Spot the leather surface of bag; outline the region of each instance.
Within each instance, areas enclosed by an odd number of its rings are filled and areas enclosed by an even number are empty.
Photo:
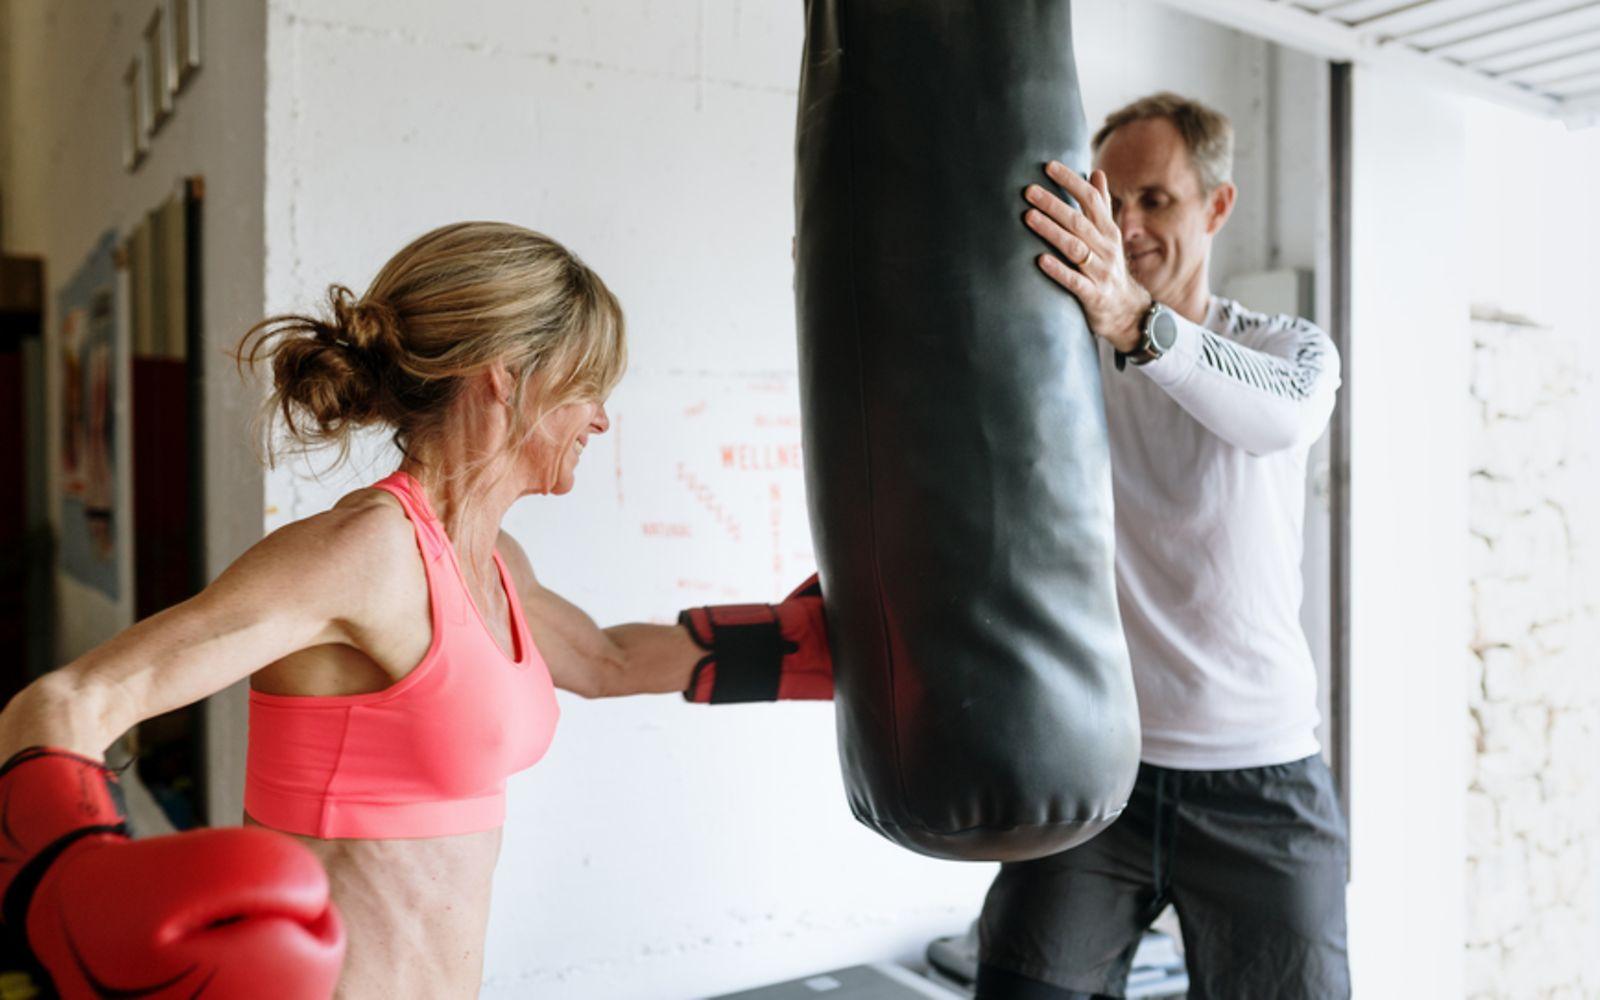
[[[1084,841],[1117,817],[1133,784],[1139,753],[1138,712],[1114,594],[1111,474],[1095,342],[1077,302],[1040,272],[1033,260],[1045,247],[1022,225],[1023,191],[1052,157],[1083,171],[1089,158],[1066,0],[808,0],[797,137],[797,303],[806,482],[835,664],[840,755],[852,810],[862,822],[914,851],[955,859],[1016,860],[1054,853]]]

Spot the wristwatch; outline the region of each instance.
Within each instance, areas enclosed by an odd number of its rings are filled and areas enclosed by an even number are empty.
[[[1144,365],[1161,357],[1171,349],[1177,338],[1177,324],[1173,312],[1161,303],[1153,301],[1140,323],[1140,339],[1134,350],[1126,353],[1118,352],[1116,358],[1117,370],[1122,370],[1126,362],[1131,360],[1135,365]]]

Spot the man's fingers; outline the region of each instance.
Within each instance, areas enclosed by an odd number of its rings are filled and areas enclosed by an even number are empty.
[[[1109,193],[1092,184],[1076,173],[1057,161],[1051,161],[1046,168],[1047,175],[1063,187],[1072,197],[1078,201],[1082,211],[1097,228],[1114,226],[1109,209]]]
[[[1109,189],[1108,175],[1102,170],[1097,169],[1091,172],[1091,184],[1100,196],[1097,206],[1100,214],[1102,229],[1114,235],[1120,246],[1121,234],[1112,207],[1113,201]]]
[[[1036,260],[1039,267],[1049,277],[1081,300],[1088,296],[1094,286],[1080,272],[1068,266],[1052,254],[1041,254]]]
[[[1090,173],[1090,183],[1100,194],[1105,203],[1109,205],[1111,200],[1108,183],[1108,178],[1103,170],[1095,169]]]
[[[1067,259],[1075,263],[1082,263],[1089,255],[1089,248],[1085,242],[1065,229],[1054,220],[1035,209],[1026,213],[1024,219],[1029,228]]]
[[[1120,232],[1113,217],[1107,176],[1103,171],[1093,170],[1084,185],[1090,193],[1079,200],[1083,202],[1086,213],[1102,233],[1115,234],[1120,240]]]
[[[1110,258],[1102,252],[1096,251],[1091,248],[1087,255],[1085,260],[1077,262],[1079,268],[1096,286],[1106,286],[1111,283],[1113,274]]]
[[[1081,217],[1081,212],[1063,200],[1039,185],[1034,184],[1027,187],[1024,192],[1025,199],[1041,212],[1048,216],[1064,227],[1071,228],[1075,217]]]
[[[1091,251],[1103,255],[1112,249],[1103,234],[1078,210],[1037,185],[1031,185],[1024,193],[1028,201],[1059,228],[1070,233],[1087,245]]]
[[[1104,282],[1111,277],[1115,265],[1122,256],[1120,231],[1110,213],[1110,200],[1107,175],[1101,170],[1092,171],[1088,182],[1057,163],[1051,163],[1056,173],[1063,173],[1065,185],[1083,207],[1081,211],[1068,209],[1073,213],[1067,228],[1083,240],[1093,255],[1091,263],[1085,270],[1096,282]]]
[[[1046,216],[1036,210],[1026,213],[1025,221],[1032,230],[1058,251],[1069,261],[1077,265],[1083,265],[1092,255],[1091,247],[1083,240],[1064,229]]]

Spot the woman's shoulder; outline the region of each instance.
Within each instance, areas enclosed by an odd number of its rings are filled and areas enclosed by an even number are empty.
[[[517,540],[505,530],[500,529],[495,547],[518,589],[524,591],[538,585],[531,562],[523,548]]]
[[[276,554],[305,561],[306,565],[321,564],[337,571],[351,569],[367,574],[396,569],[403,563],[416,561],[416,544],[413,529],[405,510],[393,496],[383,490],[364,488],[345,495],[330,509],[286,524],[269,534],[260,545]]]
[[[343,495],[324,515],[338,515],[340,519],[357,524],[366,529],[385,524],[404,526],[409,524],[409,518],[399,499],[390,491],[373,486],[356,489]]]

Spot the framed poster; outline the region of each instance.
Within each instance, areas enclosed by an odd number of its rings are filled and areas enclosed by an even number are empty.
[[[61,567],[67,574],[114,600],[118,599],[120,575],[116,499],[120,495],[116,454],[117,389],[120,370],[117,327],[119,322],[115,233],[106,233],[58,295],[61,428],[59,462],[61,489]]]
[[[131,172],[141,164],[149,149],[148,94],[144,57],[142,53],[132,60],[123,76],[125,109],[127,117],[124,128],[124,143],[123,158],[125,168]]]
[[[172,57],[172,46],[169,39],[169,22],[162,7],[158,6],[144,29],[143,40],[143,61],[146,67],[147,100],[150,109],[149,126],[152,132],[160,128],[173,111],[173,100],[177,87],[177,69]]]
[[[172,48],[176,70],[176,84],[178,89],[185,88],[201,64],[200,0],[168,0]]]

